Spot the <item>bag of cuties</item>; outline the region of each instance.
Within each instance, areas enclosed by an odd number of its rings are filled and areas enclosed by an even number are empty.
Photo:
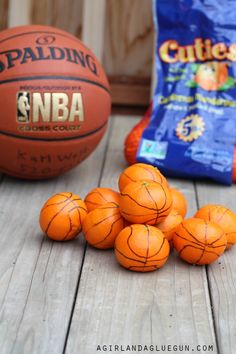
[[[200,208],[192,218],[185,219],[187,211],[187,202],[181,191],[176,188],[170,187],[164,175],[155,167],[148,164],[138,163],[126,168],[120,175],[118,181],[119,191],[103,187],[96,187],[89,192],[83,201],[79,195],[68,192],[60,192],[48,199],[41,209],[39,222],[42,230],[48,237],[56,241],[67,241],[73,239],[82,231],[88,244],[97,249],[114,249],[116,259],[123,267],[133,271],[142,272],[149,272],[163,267],[169,257],[170,249],[174,247],[181,259],[189,263],[198,265],[209,264],[221,256],[224,251],[232,247],[236,242],[236,214],[231,210],[219,205],[207,205]]]
[[[219,2],[212,0],[154,0],[153,6],[154,20],[157,32],[155,61],[158,80],[153,99],[153,107],[150,120],[147,119],[148,112],[144,119],[127,138],[125,144],[125,154],[128,161],[133,162],[149,163],[160,169],[164,175],[191,178],[209,178],[227,185],[231,184],[235,175],[234,160],[234,146],[236,142],[236,38],[236,27],[232,2],[228,0]],[[137,147],[137,136],[140,141]],[[137,156],[134,160],[134,151]]]

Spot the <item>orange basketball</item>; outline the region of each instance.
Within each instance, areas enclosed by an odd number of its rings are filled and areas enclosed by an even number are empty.
[[[164,236],[161,231],[152,226],[138,224],[134,224],[123,229],[118,235],[115,241],[115,255],[118,262],[124,267],[130,270],[134,271],[143,272],[147,272],[155,270],[162,267],[166,262],[168,258],[170,250],[169,244],[167,240]]]
[[[174,209],[179,212],[180,216],[181,214],[183,218],[186,216],[187,210],[187,202],[185,197],[184,196],[178,189],[174,188],[170,188],[170,191],[172,198],[173,203],[172,204],[173,209]]]
[[[99,187],[91,190],[86,196],[84,200],[86,204],[87,208],[89,212],[107,203],[112,202],[119,204],[119,202],[120,194],[114,190],[110,188],[105,188]]]
[[[53,177],[71,169],[87,157],[95,148],[106,130],[108,117],[110,113],[110,93],[107,78],[101,66],[92,52],[80,41],[75,37],[66,32],[52,27],[35,25],[11,28],[0,33],[1,50],[0,59],[0,70],[1,74],[0,87],[0,99],[1,113],[0,132],[1,136],[0,145],[0,161],[0,171],[16,177],[35,179]]]
[[[46,235],[50,238],[54,240],[61,241],[66,241],[74,238],[78,234],[79,234],[82,228],[82,223],[87,213],[87,209],[85,204],[81,198],[77,195],[69,192],[62,192],[55,195],[48,199],[41,210],[39,220],[41,228]]]
[[[180,225],[183,220],[182,214],[181,216],[178,211],[172,208],[168,216],[160,223],[156,225],[155,225],[158,229],[162,231],[164,235],[167,239],[169,241],[171,241],[173,237],[175,230],[176,229],[178,225]]]
[[[224,231],[226,235],[227,239],[227,249],[233,246],[236,242],[236,215],[232,210],[228,209],[223,206],[219,205],[210,204],[202,207],[196,212],[195,217],[214,222],[218,224]]]
[[[119,210],[119,206],[114,203],[107,203],[100,207],[89,212],[85,218],[83,222],[83,231],[86,241],[92,246],[100,249],[104,249],[113,248],[114,246],[115,239],[118,234],[124,227],[124,220],[121,215]]]
[[[120,210],[123,217],[127,220],[133,223],[144,223],[154,225],[162,221],[170,212],[172,205],[172,200],[170,192],[168,187],[157,182],[149,181],[139,181],[135,182],[131,182],[122,190],[120,200]]]
[[[220,226],[212,222],[203,220],[199,218],[190,218],[185,220],[176,228],[173,238],[173,243],[174,247],[179,254],[180,258],[184,260],[189,263],[198,265],[209,264],[215,261],[224,251],[226,247],[227,241],[226,235]]]
[[[159,170],[151,165],[142,163],[137,163],[125,169],[121,174],[119,178],[118,185],[119,183],[119,190],[121,191],[131,182],[133,182],[143,180],[149,180],[158,182],[167,186],[168,184],[165,177],[163,176]]]

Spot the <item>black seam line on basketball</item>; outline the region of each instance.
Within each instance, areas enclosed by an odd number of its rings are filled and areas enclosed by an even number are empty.
[[[60,241],[65,241],[69,235],[72,230],[72,221],[70,215],[67,215],[67,218],[68,216],[70,226],[68,232],[66,234]]]
[[[155,222],[156,224],[159,217],[160,212],[158,206],[156,202],[152,196],[146,185],[144,186],[150,198],[154,203],[156,208],[156,222]],[[165,207],[166,202],[164,205]]]
[[[121,215],[119,218],[112,222],[111,226],[110,224],[110,229],[107,235],[101,240],[93,244],[92,245],[96,246],[102,243],[107,240],[107,239],[111,234],[113,230],[113,228],[116,222],[122,219]]]
[[[46,80],[56,80],[75,81],[84,82],[98,87],[101,88],[109,94],[110,94],[110,90],[105,86],[98,82],[91,80],[79,77],[68,76],[52,75],[38,75],[40,76],[34,75],[36,76],[24,77],[19,77],[12,79],[8,79],[2,80],[0,81],[0,85],[16,82],[23,81]]]
[[[76,140],[81,139],[94,134],[98,132],[104,128],[107,124],[107,122],[106,121],[103,125],[98,128],[94,130],[79,136],[68,137],[58,138],[45,138],[33,137],[23,136],[15,134],[2,131],[0,131],[0,134],[14,138],[26,140],[38,141],[49,142],[65,141]]]
[[[181,239],[182,239],[191,243],[192,244],[198,245],[200,247],[204,248],[206,246],[210,248],[218,248],[223,246],[225,244],[216,245],[218,246],[213,246],[212,242],[211,244],[203,244],[199,242],[201,241],[197,242],[193,241],[186,238],[180,235],[176,232],[174,232],[175,235]],[[189,245],[193,247],[195,246],[191,245]],[[222,234],[220,238],[221,238],[223,234]]]
[[[66,34],[50,31],[45,30],[43,31],[36,31],[24,32],[13,35],[5,38],[1,40],[0,39],[0,43],[2,43],[8,40],[25,35],[36,34],[43,34],[41,33],[50,34],[59,35],[73,40],[82,44],[85,49],[87,47],[82,43],[77,38],[72,35],[71,36]]]
[[[204,249],[200,248],[199,248],[192,245],[186,245],[178,252],[180,256],[180,254],[181,254],[183,250],[189,247],[191,248],[191,247],[201,251]],[[209,251],[205,249],[204,251],[207,253],[213,254],[218,256],[222,255],[217,253],[218,252]]]
[[[142,260],[135,259],[127,256],[123,253],[116,247],[115,250],[116,251],[124,257],[124,258],[135,261],[136,262],[140,263],[144,265],[146,262],[146,257],[141,257],[139,256],[140,258],[144,258],[143,262]],[[161,259],[148,260],[148,262],[160,262],[166,259],[170,255],[166,256]],[[150,265],[150,267],[152,267],[155,265]],[[143,267],[142,265],[141,268]]]
[[[65,203],[65,202],[70,200],[74,205],[73,201],[82,200],[81,198],[73,199],[71,199],[71,196],[73,195],[70,196],[64,200],[63,200],[59,202],[48,204],[45,205],[43,209],[43,210],[47,208],[48,207],[56,205],[59,205]],[[78,205],[75,206],[83,209],[86,211],[86,209]]]
[[[115,216],[119,215],[118,212],[117,214],[113,214],[108,216],[105,218],[104,218],[98,222],[93,224],[89,229],[85,230],[84,231],[85,237],[89,231],[95,227],[99,225],[105,221],[111,218],[111,217],[115,217]]]

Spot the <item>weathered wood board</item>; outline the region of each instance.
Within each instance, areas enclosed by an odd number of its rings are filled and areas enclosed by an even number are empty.
[[[39,228],[38,219],[40,210],[44,202],[53,194],[63,191],[71,191],[84,197],[87,192],[98,184],[106,147],[107,135],[106,135],[96,152],[76,169],[59,178],[51,180],[38,182],[26,182],[5,177],[0,186],[1,195],[0,204],[0,227],[1,231],[0,248],[0,302],[1,306],[0,313],[0,340],[1,354],[16,353],[14,354],[44,353],[57,354],[62,353],[66,338],[80,273],[80,269],[82,264],[85,244],[82,237],[66,243],[52,242],[44,237]]]
[[[0,0],[0,30],[5,29],[7,27],[8,15],[9,0]]]

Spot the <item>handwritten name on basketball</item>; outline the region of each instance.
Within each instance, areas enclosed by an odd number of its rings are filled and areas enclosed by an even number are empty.
[[[12,68],[19,64],[21,65],[26,64],[32,62],[46,60],[53,60],[57,61],[64,60],[81,66],[88,69],[92,73],[98,77],[98,69],[94,58],[89,54],[87,54],[81,50],[77,50],[72,48],[58,47],[52,46],[44,47],[38,46],[34,48],[27,47],[20,49],[13,49],[2,52],[0,52],[0,73]]]

